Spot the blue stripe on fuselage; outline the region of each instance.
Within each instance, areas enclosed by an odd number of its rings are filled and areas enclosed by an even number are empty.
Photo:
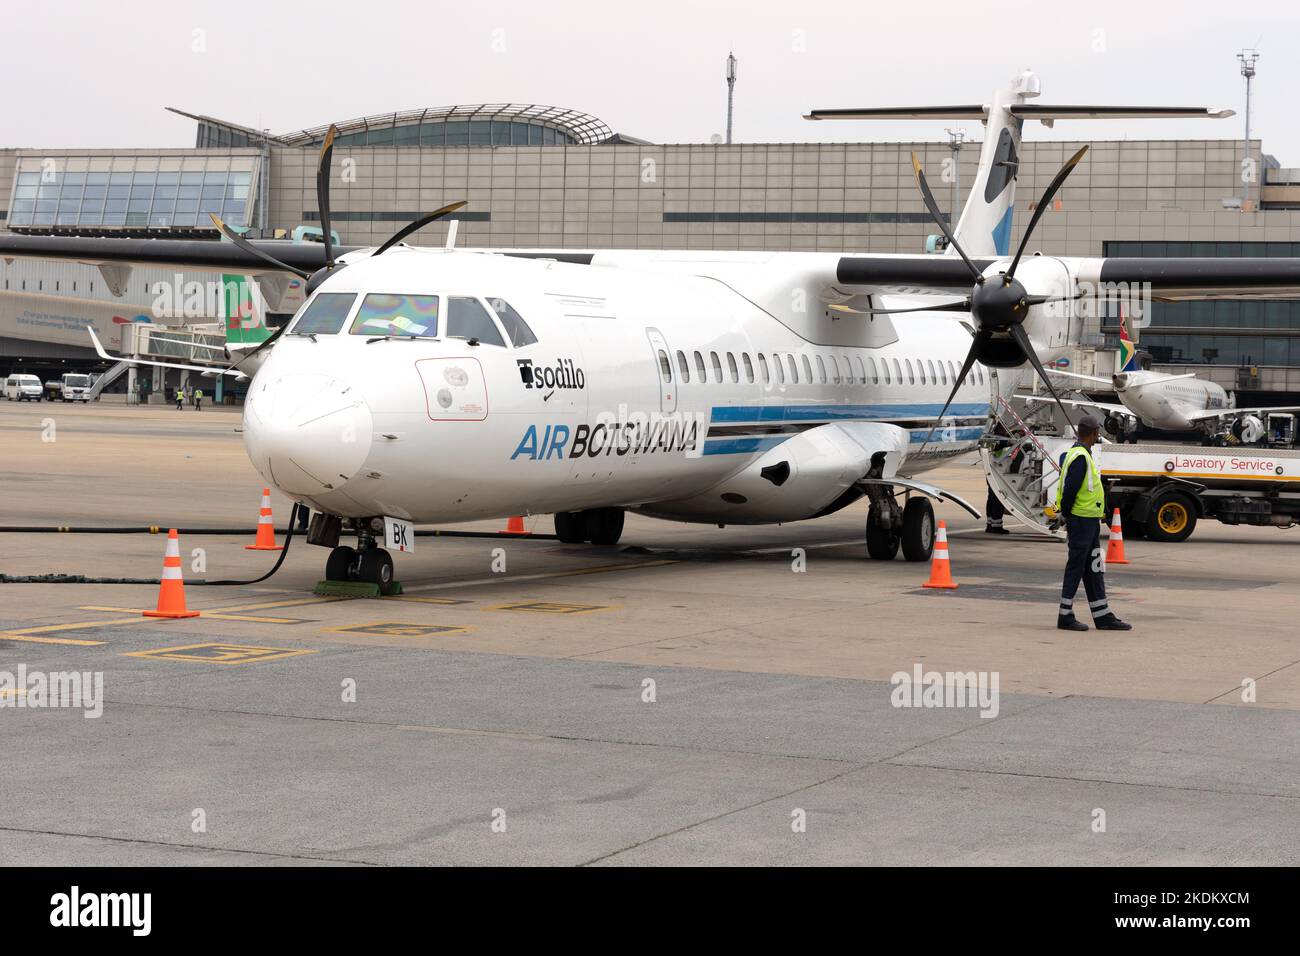
[[[758,424],[780,422],[815,422],[856,420],[867,421],[912,420],[936,417],[943,408],[942,403],[924,403],[920,404],[888,404],[796,405],[715,406],[711,410],[711,424]],[[946,417],[960,418],[987,416],[990,407],[988,403],[955,403],[950,406]]]

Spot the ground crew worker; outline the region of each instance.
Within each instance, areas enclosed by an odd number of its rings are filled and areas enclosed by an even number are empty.
[[[183,387],[178,386],[175,393],[176,403],[176,410],[183,410],[183,405],[185,396]]]
[[[1004,527],[1003,520],[1006,510],[988,482],[986,481],[987,492],[986,507],[986,533],[1001,535],[1007,535],[1011,533]]]
[[[1086,415],[1077,426],[1078,441],[1063,455],[1057,489],[1055,512],[1064,520],[1068,539],[1068,553],[1059,608],[1057,628],[1073,631],[1087,631],[1087,626],[1076,618],[1073,612],[1074,597],[1082,579],[1095,627],[1099,630],[1131,630],[1131,625],[1122,621],[1109,609],[1104,582],[1104,563],[1100,541],[1100,527],[1105,515],[1104,489],[1100,471],[1090,451],[1100,436],[1100,421]]]
[[[194,406],[196,411],[201,409],[201,404],[203,397],[203,393],[201,388],[197,388],[194,393]]]

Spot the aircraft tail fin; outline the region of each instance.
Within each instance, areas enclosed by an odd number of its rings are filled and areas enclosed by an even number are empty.
[[[226,344],[232,348],[261,345],[272,332],[265,324],[265,304],[258,293],[256,285],[248,276],[225,274],[222,278]]]
[[[1120,325],[1119,358],[1119,371],[1124,372],[1139,371],[1140,367],[1137,358],[1137,348],[1135,343],[1130,339],[1125,318],[1121,309],[1119,320]]]

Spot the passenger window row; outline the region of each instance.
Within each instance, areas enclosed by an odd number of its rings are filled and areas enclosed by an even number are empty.
[[[796,356],[792,353],[756,354],[757,366],[747,351],[739,354],[739,363],[735,353],[704,352],[696,350],[689,355],[681,349],[675,351],[677,377],[681,383],[741,383],[751,384],[760,381],[764,386],[794,384],[868,384],[894,384],[949,385],[956,382],[960,369],[956,362],[949,360],[891,359],[867,357],[865,361],[857,355],[816,354],[811,360],[807,354]],[[658,355],[662,380],[671,384],[673,377],[673,363],[662,349]],[[975,363],[966,384],[984,385],[987,381],[982,364]]]

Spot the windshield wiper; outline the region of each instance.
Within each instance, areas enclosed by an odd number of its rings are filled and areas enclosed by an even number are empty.
[[[298,332],[298,331],[286,333],[292,335],[308,337],[314,342],[317,342],[317,337],[316,333],[309,331]]]
[[[413,341],[417,340],[420,336],[412,335],[397,335],[389,334],[385,335],[372,337],[366,340],[366,344],[371,344],[378,341],[397,340],[404,340]],[[435,338],[430,341],[437,341]]]

